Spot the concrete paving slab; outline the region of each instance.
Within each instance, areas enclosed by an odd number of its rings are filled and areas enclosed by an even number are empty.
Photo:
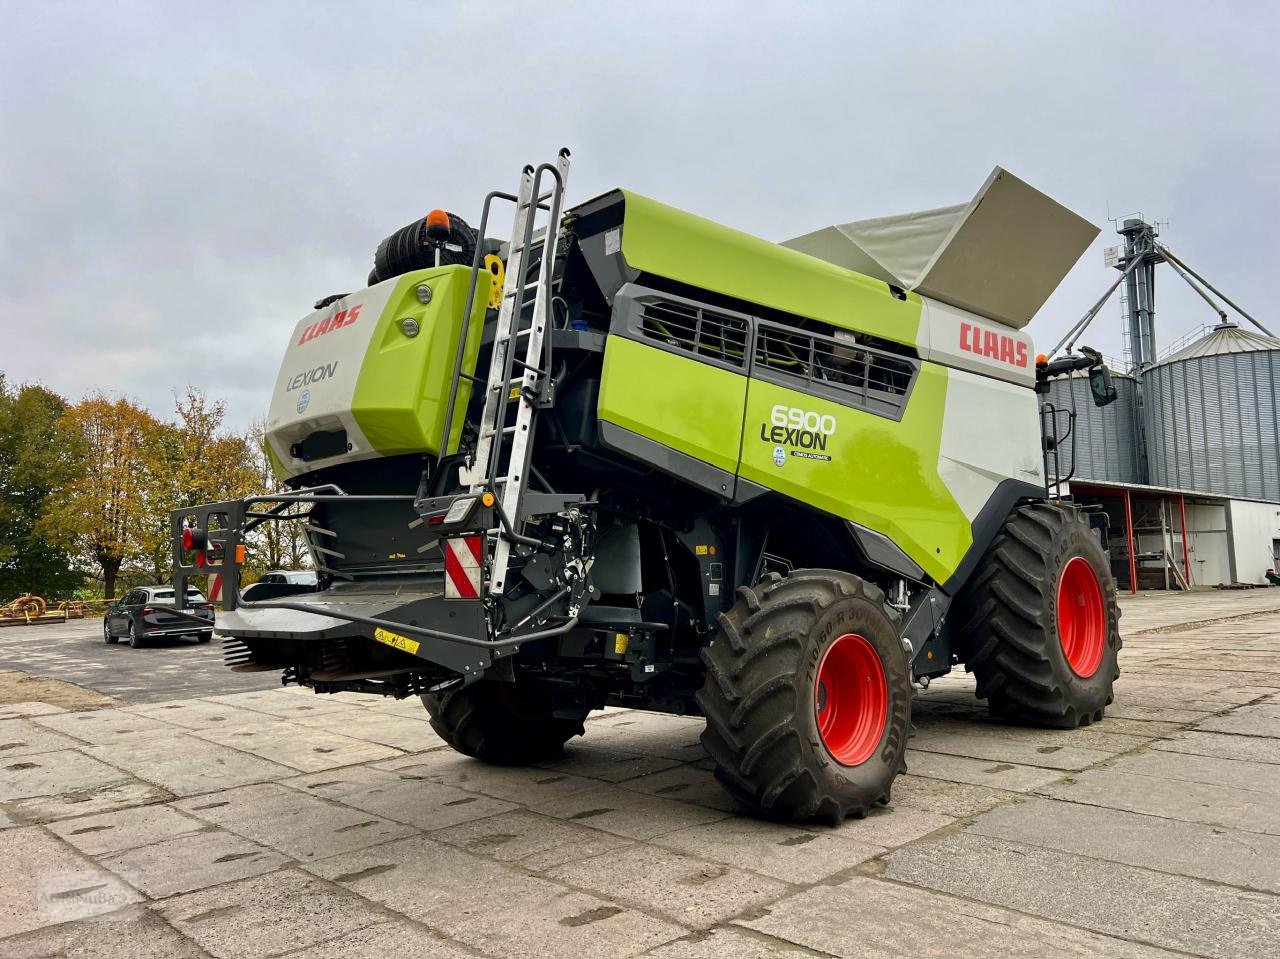
[[[1168,752],[1192,754],[1247,761],[1280,764],[1280,738],[1245,736],[1190,730],[1181,733],[1170,739],[1153,744],[1153,748]]]
[[[707,756],[699,738],[705,726],[703,719],[634,712],[591,725],[584,740],[590,746],[665,758],[683,762],[697,760]]]
[[[557,883],[519,873],[491,861],[422,837],[308,864],[306,868],[466,944],[494,956],[531,958],[551,955],[605,957],[630,957],[688,933],[686,928],[588,894],[572,891]]]
[[[1167,818],[1218,825],[1254,832],[1280,834],[1280,807],[1275,803],[1274,796],[1230,787],[1133,775],[1114,769],[1097,769],[1078,774],[1072,780],[1044,787],[1037,792],[1050,797],[1097,806],[1103,806]]]
[[[930,778],[909,774],[896,780],[893,786],[891,808],[910,807],[957,818],[968,818],[1012,800],[1018,794],[990,787]]]
[[[908,749],[906,757],[908,771],[912,775],[960,783],[965,783],[1016,792],[1026,792],[1060,779],[1065,774],[1062,770],[1042,768],[998,760],[983,760],[962,756],[939,753],[924,752]]]
[[[331,697],[317,695],[306,689],[307,698],[301,699],[290,694],[286,688],[278,687],[273,689],[242,692],[202,697],[204,701],[238,709],[247,709],[279,718],[303,721],[332,713],[352,712],[361,708],[356,700],[341,700]]]
[[[447,749],[372,764],[375,769],[399,772],[403,778],[413,778],[456,787],[495,798],[523,804],[534,805],[600,786],[598,781],[567,773],[548,770],[490,765]]]
[[[50,823],[59,820],[164,802],[173,798],[171,793],[155,785],[132,779],[120,782],[74,789],[64,793],[18,800],[6,804],[10,816],[16,821],[28,824]]]
[[[473,959],[477,955],[474,951],[446,941],[425,927],[401,918],[371,926],[285,954],[281,959],[388,959],[393,956],[408,959]]]
[[[263,714],[257,711],[229,706],[221,703],[197,699],[184,699],[141,705],[133,705],[122,708],[128,712],[194,731],[201,731],[254,724],[263,722]]]
[[[0,939],[43,927],[111,913],[142,899],[138,893],[100,867],[74,853],[58,839],[39,827],[25,827],[0,831]]]
[[[82,747],[84,753],[125,770],[139,778],[160,786],[177,796],[195,795],[262,781],[280,779],[294,774],[296,770],[194,736],[188,733],[173,732],[158,736],[143,737],[106,745]]]
[[[726,818],[727,814],[721,811],[647,795],[613,786],[602,786],[594,790],[570,795],[559,799],[530,806],[536,811],[553,817],[576,822],[632,839],[646,839],[692,826]]]
[[[15,756],[0,761],[0,802],[33,797],[58,795],[76,790],[93,789],[111,784],[126,782],[133,778],[120,770],[74,749],[67,749],[30,756]]]
[[[430,726],[424,710],[420,719],[397,715],[384,715],[368,710],[354,710],[344,709],[322,714],[310,720],[300,720],[362,741],[388,746],[409,753],[418,753],[447,746]]]
[[[216,829],[172,838],[102,858],[100,863],[154,900],[273,871],[286,861],[284,857],[235,835]]]
[[[1280,837],[1031,797],[1024,802],[1003,806],[978,817],[967,831],[1100,859],[1280,894]]]
[[[719,783],[712,771],[687,764],[683,764],[666,770],[637,777],[618,783],[620,787],[656,796],[704,806],[732,814],[741,814],[746,812]]]
[[[36,701],[32,702],[22,702],[0,705],[0,721],[18,718],[23,718],[58,714],[67,711],[64,707],[44,702]]]
[[[251,725],[246,724],[224,729],[194,731],[195,736],[304,772],[309,772],[374,761],[401,755],[400,751],[380,744],[361,741],[333,731],[310,725],[279,720],[263,721],[259,716],[259,722]]]
[[[316,944],[382,922],[387,918],[362,899],[341,888],[289,869],[267,875],[246,879],[176,897],[156,908],[173,926],[204,948],[210,955],[224,959],[257,959]]]
[[[159,959],[208,959],[208,954],[147,909],[135,906],[94,918],[50,926],[0,941],[0,959]]]
[[[654,755],[643,755],[592,744],[577,738],[566,745],[563,758],[552,762],[540,764],[541,768],[559,771],[612,783],[618,782],[676,766],[679,761]]]
[[[1280,796],[1280,765],[1224,758],[1156,751],[1151,751],[1117,759],[1111,767],[1121,772],[1179,781],[1196,782],[1270,793],[1274,796]]]
[[[71,737],[81,742],[95,745],[110,744],[141,736],[170,734],[174,732],[175,726],[147,716],[143,716],[121,709],[102,709],[86,711],[67,712],[37,717],[32,722]]]
[[[473,821],[433,832],[430,838],[497,861],[516,863],[524,869],[542,871],[571,862],[590,858],[614,851],[630,844],[630,840],[602,831],[522,810]]]
[[[921,729],[911,741],[911,750],[916,753],[927,752],[985,760],[995,763],[1011,763],[1060,770],[1080,770],[1105,760],[1118,753],[1142,744],[1140,740],[1125,744],[1122,749],[1103,750],[1069,745],[1066,730],[1054,737],[1037,730],[998,730],[994,727],[979,726],[974,728],[950,727],[943,729]]]
[[[151,805],[57,822],[49,825],[48,829],[87,856],[100,857],[207,829],[207,823],[183,814],[173,807],[166,805]]]
[[[707,929],[751,908],[773,900],[789,891],[787,884],[760,875],[647,845],[633,844],[596,857],[571,863],[551,869],[547,874],[576,887],[589,889],[615,901],[664,916],[687,927]]]
[[[1198,729],[1205,731],[1212,731],[1273,738],[1280,738],[1280,706],[1266,704],[1260,705],[1243,706],[1227,714],[1209,719],[1199,724]]]
[[[824,955],[873,959],[900,959],[905,956],[956,959],[989,959],[993,956],[1015,956],[1030,959],[1060,959],[1064,955],[1102,959],[1156,959],[1173,955],[1024,914],[865,877],[855,877],[837,886],[820,886],[787,899],[764,911],[760,917],[741,922],[749,928],[820,951]]]
[[[492,765],[446,748],[373,765],[378,768],[399,770],[405,776],[412,775],[515,801],[529,802],[546,800],[590,788],[599,788],[599,781],[577,775],[534,767],[524,768]]]
[[[1107,708],[1105,716],[1127,719],[1160,721],[1186,724],[1195,723],[1208,718],[1215,710],[1199,710],[1169,706],[1128,704],[1122,688],[1117,696],[1116,702]]]
[[[1255,959],[1271,950],[1280,932],[1280,899],[1271,894],[1250,892],[1202,881],[971,834],[916,843],[888,855],[886,877],[985,902],[1150,945],[1224,959]]]
[[[796,884],[814,883],[845,871],[886,851],[885,847],[860,839],[854,821],[839,829],[821,828],[811,829],[739,817],[733,817],[684,829],[661,836],[655,841],[665,847],[705,859],[728,864]]]
[[[412,827],[379,818],[361,810],[339,805],[278,784],[259,784],[180,801],[175,806],[187,813],[299,860],[305,860],[343,853],[414,834]]]
[[[726,956],[735,959],[793,959],[800,956],[814,956],[815,952],[750,931],[733,927],[725,927],[703,932],[699,932],[656,948],[644,954],[655,959],[719,959]]]
[[[25,719],[14,719],[0,720],[0,762],[7,762],[10,758],[71,748],[80,744],[77,740],[40,726]]]
[[[427,831],[444,828],[510,811],[516,808],[516,804],[428,781],[409,772],[401,773],[362,767],[350,771],[340,770],[317,774],[286,783],[292,788],[339,801],[343,804]]]

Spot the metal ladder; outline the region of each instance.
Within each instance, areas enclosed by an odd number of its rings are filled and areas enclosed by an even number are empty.
[[[551,284],[559,239],[559,223],[569,168],[569,150],[561,149],[554,164],[544,163],[535,168],[526,165],[521,175],[511,240],[508,250],[503,293],[493,341],[491,360],[473,465],[459,474],[474,494],[492,490],[511,533],[519,533],[521,499],[527,483],[531,438],[542,387],[552,371],[543,368],[546,327],[551,319]],[[504,590],[512,543],[500,525],[487,532],[491,554],[489,591],[499,593]],[[532,244],[538,208],[548,210],[537,280],[526,282],[526,256]],[[521,327],[528,291],[534,291],[532,316],[528,326]],[[514,424],[506,425],[508,403],[513,399],[519,400]],[[544,174],[552,180],[552,188],[542,193]],[[500,474],[503,450],[508,450],[505,472]],[[523,359],[518,356],[520,340],[524,340]],[[519,365],[519,375],[513,378],[515,366]]]

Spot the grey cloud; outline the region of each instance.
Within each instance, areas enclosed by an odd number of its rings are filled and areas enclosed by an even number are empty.
[[[1278,249],[1271,221],[1280,203],[1277,74],[1271,40],[1280,19],[1269,5],[1131,4],[569,4],[538,15],[518,4],[378,3],[351,5],[282,2],[269,4],[15,4],[4,7],[0,55],[0,368],[15,380],[40,380],[74,397],[95,386],[131,394],[161,412],[188,382],[227,399],[237,425],[262,415],[287,330],[316,297],[360,285],[378,238],[435,205],[474,216],[485,191],[509,187],[520,165],[568,143],[576,153],[571,195],[578,201],[620,184],[761,235],[780,239],[834,221],[957,202],[999,162],[1105,228],[1031,328],[1045,346],[1079,316],[1109,281],[1100,249],[1116,241],[1105,218],[1135,209],[1170,222],[1167,241],[1244,305],[1264,313]],[[1160,334],[1165,343],[1213,317],[1169,274],[1161,291]],[[1117,307],[1111,306],[1089,339],[1110,354],[1122,351]],[[521,27],[536,19],[541,41]]]

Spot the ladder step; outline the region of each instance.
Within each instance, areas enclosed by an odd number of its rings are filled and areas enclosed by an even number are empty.
[[[500,430],[490,429],[486,429],[481,432],[481,437],[490,438],[500,433],[504,435],[515,432],[517,425],[513,425],[511,426],[504,427]]]

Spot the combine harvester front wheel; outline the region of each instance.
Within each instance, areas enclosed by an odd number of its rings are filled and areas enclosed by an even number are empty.
[[[976,675],[978,697],[986,699],[993,715],[1052,727],[1072,728],[1098,721],[1111,701],[1121,641],[1118,626],[1119,615],[1108,557],[1082,513],[1072,508],[1037,502],[1015,510],[983,559],[975,577],[960,597],[955,615],[967,669]]]

